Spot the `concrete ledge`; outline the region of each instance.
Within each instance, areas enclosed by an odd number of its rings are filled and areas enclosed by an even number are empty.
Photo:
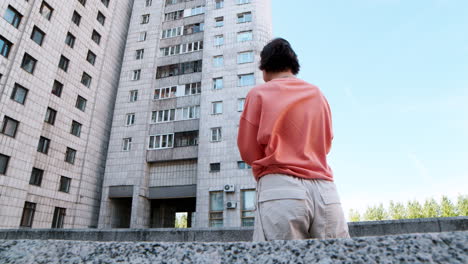
[[[175,242],[222,242],[251,241],[253,232],[251,228],[192,228],[190,229],[12,229],[0,230],[0,239],[32,239],[45,240],[49,239],[68,240],[107,241],[152,241]],[[393,235],[399,234],[420,233],[431,233],[457,231],[464,231],[468,230],[468,217],[455,217],[451,218],[437,218],[415,219],[383,221],[374,221],[349,223],[350,233],[352,237]]]
[[[440,263],[463,264],[468,262],[468,232],[455,232],[449,233],[414,234],[379,237],[371,237],[347,239],[279,241],[257,243],[249,242],[225,243],[166,243],[144,242],[105,242],[41,240],[0,240],[0,263],[18,264],[31,263],[107,263],[204,263],[261,263],[361,263],[365,264],[380,263]]]

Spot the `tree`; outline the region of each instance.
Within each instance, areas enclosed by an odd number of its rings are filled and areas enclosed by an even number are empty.
[[[366,220],[372,221],[379,220],[383,220],[387,218],[387,214],[383,206],[383,204],[378,205],[380,206],[368,207],[366,210],[363,217],[365,221]]]
[[[390,201],[389,210],[388,214],[390,219],[403,219],[407,218],[407,213],[405,208],[403,204],[398,202],[398,203],[395,204],[393,201]]]
[[[440,205],[441,211],[441,217],[450,217],[457,216],[456,210],[455,207],[451,201],[446,196],[442,196]]]
[[[457,207],[458,215],[461,216],[468,216],[468,195],[459,195],[457,200]]]
[[[415,201],[409,201],[407,204],[407,217],[410,219],[421,218],[425,217],[424,216],[422,212],[422,207],[418,201],[414,200]]]
[[[181,214],[181,216],[179,217],[176,216],[175,223],[175,228],[187,228],[187,213],[183,213],[185,214]]]
[[[425,203],[424,203],[422,211],[423,217],[439,217],[440,215],[440,207],[439,205],[434,198],[429,198],[431,199],[426,199]]]
[[[350,208],[349,214],[349,218],[351,222],[356,222],[361,220],[361,218],[360,214],[357,210],[351,209]]]

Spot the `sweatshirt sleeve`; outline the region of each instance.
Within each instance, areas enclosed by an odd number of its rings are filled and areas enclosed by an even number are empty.
[[[264,156],[264,150],[262,146],[257,141],[259,129],[259,124],[261,112],[261,101],[259,96],[255,94],[252,90],[247,97],[245,102],[244,109],[240,119],[239,126],[238,136],[237,141],[239,151],[242,158],[247,164],[251,165],[254,161],[262,159]]]

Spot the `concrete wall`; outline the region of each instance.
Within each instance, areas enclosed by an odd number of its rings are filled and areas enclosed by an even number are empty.
[[[201,242],[205,242],[218,241],[222,242],[237,241],[251,241],[253,230],[250,228],[223,228],[219,229],[207,228],[193,228],[191,229],[110,229],[106,230],[98,229],[64,229],[60,230],[56,229],[40,229],[28,230],[24,229],[6,230],[0,230],[0,239],[52,239],[75,240],[100,241],[152,241],[175,242],[188,242],[192,241]],[[350,232],[352,237],[392,235],[410,233],[432,233],[456,231],[464,231],[468,230],[468,217],[455,217],[451,218],[436,218],[404,220],[381,221],[349,223]]]

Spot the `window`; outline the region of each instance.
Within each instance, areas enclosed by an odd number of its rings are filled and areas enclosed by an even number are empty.
[[[242,112],[244,110],[245,98],[240,98],[236,101],[238,102],[237,107],[238,105],[237,110],[238,112]]]
[[[53,12],[53,8],[48,4],[44,1],[43,1],[40,8],[40,14],[45,18],[48,20],[50,20]]]
[[[17,130],[20,122],[7,116],[4,116],[3,123],[1,129],[1,133],[3,134],[14,138],[16,135]]]
[[[91,39],[96,43],[99,45],[101,40],[101,35],[95,30],[94,29],[92,35]]]
[[[66,72],[67,72],[70,60],[64,56],[62,55],[60,59],[58,67]]]
[[[138,90],[134,90],[130,91],[130,97],[129,101],[132,102],[134,102],[138,100]]]
[[[167,29],[162,31],[162,39],[175,37],[177,36],[181,36],[182,34],[182,27],[177,27],[175,28]]]
[[[126,117],[126,125],[129,126],[134,125],[135,121],[135,113],[129,113],[131,114],[127,114]]]
[[[215,0],[215,9],[219,9],[224,7],[224,0]]]
[[[60,181],[59,187],[59,191],[67,193],[69,193],[71,182],[71,178],[65,177],[66,176],[61,176]]]
[[[65,160],[67,163],[74,164],[76,155],[76,150],[75,150],[71,148],[67,147],[67,149],[65,155]]]
[[[247,12],[243,13],[237,14],[237,23],[242,23],[251,22],[252,20],[252,16],[251,12]]]
[[[144,53],[144,49],[138,49],[140,50],[136,50],[136,60],[138,60],[143,59]]]
[[[252,73],[248,74],[238,75],[238,86],[250,86],[255,84],[255,80],[254,75],[255,74]]]
[[[248,51],[246,52],[242,52],[238,53],[237,59],[237,63],[240,64],[246,63],[250,63],[254,61],[254,55],[253,51]]]
[[[254,226],[255,202],[255,194],[256,194],[255,190],[242,190],[241,193],[241,226]]]
[[[186,53],[197,51],[203,49],[203,41],[197,41],[195,42],[185,43],[183,44],[161,48],[160,49],[160,56],[169,56]]]
[[[211,142],[217,142],[221,141],[222,136],[221,133],[221,127],[217,127],[215,128],[211,128]]]
[[[39,140],[39,142],[38,146],[37,151],[46,154],[48,154],[48,151],[50,143],[50,139],[46,138],[41,136]]]
[[[63,89],[63,84],[59,82],[56,80],[54,80],[54,83],[52,89],[52,94],[56,95],[56,96],[60,97]]]
[[[34,216],[36,208],[36,203],[29,202],[25,202],[25,204],[23,210],[22,216],[20,224],[21,227],[32,227]]]
[[[89,50],[87,56],[86,60],[91,64],[94,65],[96,60],[96,56],[93,52]]]
[[[75,11],[74,12],[72,16],[72,22],[76,24],[78,26],[80,25],[81,17],[81,15]]]
[[[213,81],[213,89],[217,90],[219,89],[223,89],[223,78],[221,77],[217,78],[214,78]]]
[[[131,80],[139,80],[140,78],[141,73],[141,69],[137,69],[139,70],[134,70],[132,73]]]
[[[86,4],[86,0],[78,0],[78,2],[80,2],[84,7]]]
[[[148,14],[144,14],[143,16],[142,14],[141,20],[141,24],[145,24],[149,23],[149,21],[150,15]]]
[[[84,112],[86,107],[87,100],[84,98],[78,95],[76,102],[75,107]]]
[[[253,38],[253,36],[252,31],[242,31],[244,32],[239,32],[237,35],[237,42],[251,41]]]
[[[49,124],[54,125],[57,113],[57,111],[49,107],[48,106],[46,113],[44,122],[49,123]]]
[[[158,67],[156,77],[157,79],[185,74],[197,72],[201,72],[202,68],[202,62],[203,61],[199,60],[197,61],[193,61],[176,64],[174,64],[163,66]]]
[[[5,57],[8,58],[10,50],[13,45],[12,43],[2,36],[0,36],[0,54]]]
[[[210,201],[209,222],[209,226],[212,227],[223,227],[223,221],[224,199],[224,194],[221,190],[216,192],[210,192]],[[211,163],[210,166],[211,168]]]
[[[146,0],[145,3],[145,7],[148,7],[152,5],[152,0]]]
[[[31,35],[31,39],[35,42],[40,46],[42,46],[42,41],[44,41],[44,37],[45,35],[44,31],[40,30],[38,27],[34,26],[33,31]]]
[[[196,82],[198,83],[189,83],[185,85],[185,94],[183,95],[191,95],[200,94],[201,92],[201,82]]]
[[[174,109],[170,109],[166,110],[152,111],[151,121],[154,123],[170,122],[175,120],[175,114],[176,110]]]
[[[20,23],[23,16],[15,9],[12,6],[8,6],[8,7],[4,15],[4,19],[16,28],[18,28]]]
[[[55,207],[52,223],[51,228],[63,228],[64,220],[66,214],[66,210],[65,208]]]
[[[242,161],[238,161],[237,164],[238,169],[251,169],[251,166],[246,163],[247,162]]]
[[[81,132],[82,124],[78,122],[73,120],[72,123],[71,129],[70,133],[75,136],[80,137]]]
[[[194,23],[196,24],[192,24],[184,26],[183,34],[186,35],[192,34],[205,31],[204,30],[204,23]]]
[[[172,98],[176,97],[177,86],[173,86],[171,87],[161,88],[155,89],[153,99],[156,100],[161,99]]]
[[[237,0],[237,4],[239,5],[243,4],[247,4],[251,2],[251,0]]]
[[[91,84],[92,78],[90,75],[85,72],[83,72],[81,80],[81,83],[85,86],[89,88]]]
[[[198,131],[187,131],[189,132],[184,132],[176,133],[174,137],[175,137],[174,142],[175,140],[175,147],[179,147],[194,146],[198,145]]]
[[[220,170],[220,163],[210,163],[210,172],[219,172]]]
[[[131,149],[132,138],[124,138],[123,141],[123,145],[122,150],[125,151],[130,151]]]
[[[16,83],[15,84],[11,95],[11,99],[21,104],[24,104],[28,93],[28,89]]]
[[[75,39],[76,39],[74,35],[73,35],[69,32],[68,32],[66,37],[65,42],[68,46],[72,48],[74,47]]]
[[[216,17],[215,20],[215,27],[222,27],[224,24],[224,17]]]
[[[216,56],[214,57],[213,58],[213,66],[216,67],[222,67],[224,63],[223,56]]]
[[[197,15],[205,13],[204,12],[204,8],[206,7],[202,6],[198,6],[191,8],[190,16],[194,16]]]
[[[174,134],[166,134],[164,135],[158,135],[150,136],[149,141],[149,149],[160,149],[173,148],[173,142]]]
[[[218,114],[222,114],[223,110],[222,105],[222,101],[218,101],[216,102],[212,102],[212,113],[213,115]]]
[[[178,108],[176,110],[176,120],[183,120],[198,119],[200,115],[200,106],[192,106],[188,107]]]
[[[25,53],[22,61],[21,68],[22,68],[26,71],[32,74],[33,74],[37,60],[31,56],[29,54]]]
[[[109,1],[111,0],[101,0],[101,1],[107,8],[109,5]]]
[[[3,154],[0,154],[0,175],[2,175],[6,174],[7,169],[10,157]]]
[[[146,39],[147,32],[146,31],[144,32],[140,32],[138,40],[138,41],[142,42],[140,41],[145,41]]]
[[[106,17],[100,12],[98,12],[97,19],[98,22],[104,26]]]
[[[183,18],[184,12],[184,10],[178,10],[180,11],[176,11],[168,13],[165,14],[164,21],[170,21],[177,20]]]
[[[214,44],[216,46],[220,46],[224,44],[224,39],[223,35],[217,35],[216,37],[215,35]]]
[[[40,186],[42,181],[44,171],[40,169],[36,168],[33,168],[31,174],[29,184],[33,185]]]

